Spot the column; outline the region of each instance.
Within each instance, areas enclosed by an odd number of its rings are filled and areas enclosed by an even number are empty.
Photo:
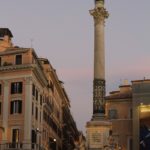
[[[90,14],[93,16],[94,20],[94,73],[93,90],[93,117],[98,116],[104,116],[105,112],[105,99],[104,101],[105,93],[105,56],[104,39],[104,26],[105,18],[108,18],[108,13],[104,7],[103,5],[98,5],[98,2],[93,10],[90,10]]]
[[[4,128],[3,135],[3,137],[2,138],[4,143],[7,142],[8,138],[7,139],[8,129],[8,116],[9,110],[8,112],[9,98],[9,81],[8,80],[4,80],[4,91],[3,106],[3,124],[2,124]]]
[[[31,149],[31,138],[32,122],[32,79],[31,77],[27,77],[25,83],[25,104],[24,108],[25,106],[24,111],[24,148],[29,149]]]

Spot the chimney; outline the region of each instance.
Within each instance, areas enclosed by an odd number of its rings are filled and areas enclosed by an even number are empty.
[[[0,52],[6,50],[7,48],[12,47],[12,43],[11,39],[13,36],[11,32],[8,28],[0,28]]]

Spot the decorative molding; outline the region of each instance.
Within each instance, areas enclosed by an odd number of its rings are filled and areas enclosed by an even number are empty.
[[[25,77],[26,84],[31,84],[32,83],[31,80],[32,82],[32,77]]]
[[[35,67],[35,65],[31,64],[23,64],[19,65],[15,65],[3,66],[0,67],[0,71],[8,71],[13,70],[26,69],[30,69],[31,67],[31,69]]]
[[[104,23],[105,18],[108,18],[109,14],[107,10],[106,12],[106,9],[102,7],[96,7],[98,8],[94,8],[94,9],[89,11],[92,16],[93,16],[95,24]]]
[[[93,84],[93,114],[98,114],[96,113],[103,114],[105,113],[105,98],[104,100],[105,96],[105,80],[99,79],[94,79]]]
[[[4,84],[4,86],[8,86],[10,81],[11,80],[3,80]]]

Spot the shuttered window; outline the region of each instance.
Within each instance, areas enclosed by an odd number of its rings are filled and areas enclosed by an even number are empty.
[[[18,65],[22,64],[22,55],[16,55],[16,65]]]
[[[11,83],[11,94],[23,93],[22,92],[22,82],[15,82]]]
[[[11,101],[10,113],[13,114],[20,113],[18,114],[22,113],[22,101],[20,100],[14,100],[16,101]]]

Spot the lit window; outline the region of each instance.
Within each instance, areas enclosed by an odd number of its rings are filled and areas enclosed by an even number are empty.
[[[13,129],[12,132],[12,142],[14,143],[18,143],[19,141],[19,129]]]
[[[128,149],[131,150],[132,150],[133,142],[131,137],[129,137],[128,140]]]
[[[11,83],[11,94],[23,93],[22,92],[22,82],[15,82]]]
[[[16,55],[16,65],[18,65],[22,64],[22,55]]]
[[[22,101],[20,100],[14,100],[16,101],[11,101],[11,105],[10,112],[11,114],[22,113]]]

